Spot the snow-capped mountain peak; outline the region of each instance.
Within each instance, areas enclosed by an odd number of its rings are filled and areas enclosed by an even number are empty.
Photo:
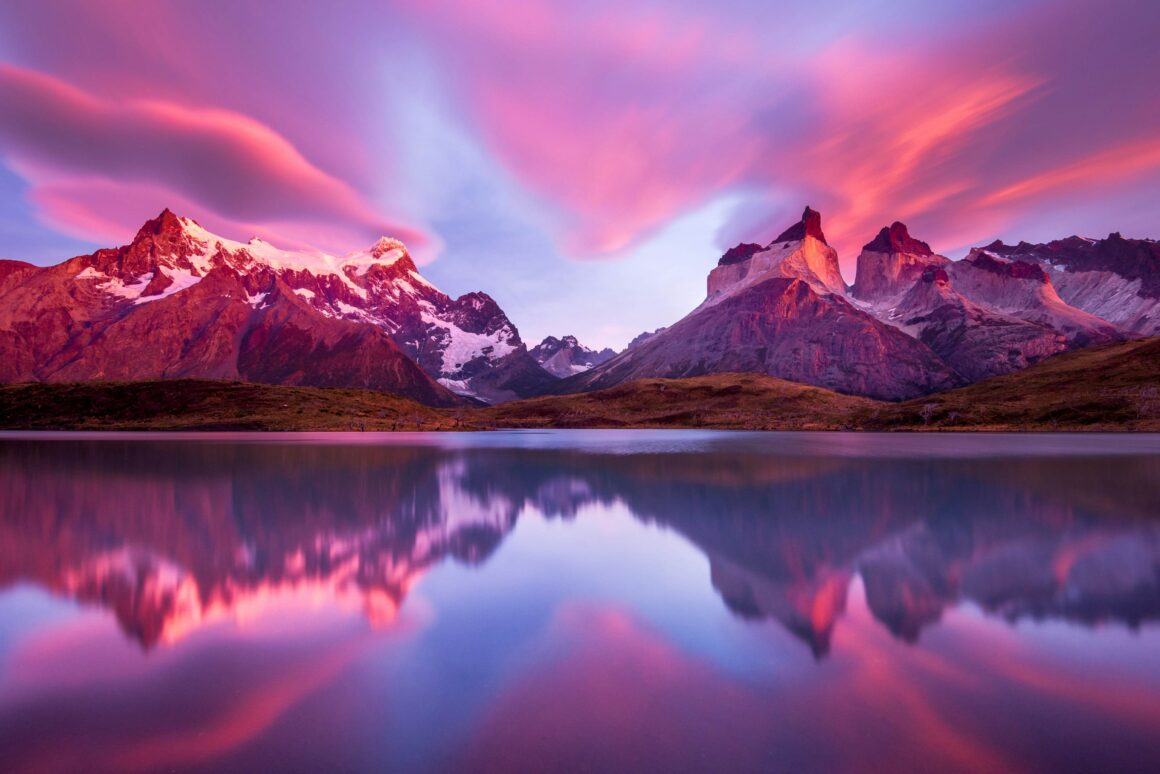
[[[45,351],[32,354],[10,376],[20,380],[70,378],[156,378],[179,375],[394,389],[430,402],[454,400],[432,382],[436,380],[455,391],[493,401],[521,397],[555,380],[528,355],[514,325],[489,295],[473,292],[454,300],[420,275],[403,242],[384,236],[368,248],[339,256],[320,251],[284,249],[258,238],[243,242],[227,239],[167,209],[141,226],[131,244],[74,258],[56,266],[32,270],[25,287],[12,288],[11,303],[21,316],[56,315],[64,329],[45,334]],[[189,362],[194,344],[206,347],[204,363]],[[143,352],[151,338],[173,342]],[[103,352],[116,340],[121,352]],[[72,350],[88,347],[82,358]]]

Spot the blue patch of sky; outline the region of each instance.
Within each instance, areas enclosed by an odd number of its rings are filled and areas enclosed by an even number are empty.
[[[21,177],[0,163],[0,258],[20,260],[42,265],[54,264],[75,256],[92,252],[101,245],[69,236],[42,222],[27,198],[28,185]]]

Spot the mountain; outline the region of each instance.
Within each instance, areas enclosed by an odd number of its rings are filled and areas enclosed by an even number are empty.
[[[912,236],[905,224],[897,221],[881,229],[858,255],[854,286],[847,288],[839,270],[837,253],[826,242],[820,214],[807,207],[801,218],[766,246],[745,242],[726,250],[708,276],[706,301],[675,325],[635,339],[623,353],[588,373],[565,380],[554,392],[563,393],[605,388],[637,378],[677,378],[732,371],[755,372],[872,398],[900,400],[1019,370],[1066,350],[1122,340],[1160,326],[1155,309],[1160,295],[1160,262],[1155,241],[1122,239],[1117,233],[1100,242],[1075,237],[1046,245],[986,246],[957,261],[935,253],[929,244]],[[1065,285],[1067,298],[1055,289],[1054,278]]]
[[[244,619],[296,599],[332,600],[363,611],[373,625],[390,625],[415,582],[429,569],[449,560],[472,566],[487,560],[515,525],[520,510],[505,498],[472,491],[468,468],[454,455],[379,447],[373,448],[286,446],[273,454],[256,447],[225,446],[209,456],[191,447],[150,449],[113,445],[94,455],[74,446],[53,457],[56,470],[7,446],[0,455],[0,588],[33,581],[57,594],[111,610],[125,634],[146,650],[173,642],[222,619]],[[61,491],[78,496],[97,469],[110,476],[108,497],[89,498],[86,508],[59,508],[52,503]]]
[[[1058,294],[1050,276],[1038,262],[1007,257],[988,247],[972,249],[964,259],[957,261],[933,253],[927,244],[911,237],[905,224],[896,222],[880,231],[873,241],[864,246],[858,258],[855,283],[850,294],[884,320],[895,322],[912,311],[900,306],[912,290],[921,290],[936,276],[944,277],[939,286],[948,289],[944,296],[953,295],[966,300],[974,309],[997,318],[1016,319],[1050,328],[1065,338],[1069,345],[1082,346],[1119,340],[1125,333],[1108,321],[1069,303]]]
[[[640,378],[681,378],[727,372],[751,372],[881,400],[904,400],[1019,370],[1066,350],[1160,332],[1160,245],[1113,234],[1103,241],[1074,237],[1041,245],[991,243],[956,261],[936,253],[898,221],[884,228],[860,251],[854,284],[847,288],[817,212],[807,206],[800,219],[766,245],[746,241],[727,250],[708,274],[705,300],[677,323],[637,337],[621,354],[585,348],[574,336],[548,337],[529,351],[503,309],[482,291],[451,298],[422,277],[403,244],[388,237],[344,257],[281,249],[257,239],[244,243],[224,239],[167,210],[143,226],[131,243],[46,267],[0,260],[0,383],[214,379],[303,386],[364,388],[406,396],[437,407],[603,389]]]
[[[997,241],[983,248],[989,253],[1010,259],[1035,263],[1042,267],[1065,302],[1108,321],[1130,332],[1147,336],[1160,334],[1160,313],[1156,310],[1160,302],[1160,241],[1143,239],[1127,239],[1113,232],[1105,239],[1098,240],[1075,236],[1042,244],[1019,243],[1013,247]]]
[[[487,294],[471,293],[454,300],[431,285],[418,272],[403,243],[384,237],[367,250],[342,257],[282,250],[258,239],[243,244],[215,236],[193,221],[165,211],[142,227],[129,246],[98,251],[45,269],[7,262],[0,270],[0,382],[214,378],[297,385],[368,388],[401,394],[435,406],[463,403],[451,390],[488,399],[504,399],[534,392],[555,380],[532,360],[510,320]]]
[[[709,275],[706,303],[716,302],[744,291],[757,283],[775,277],[801,280],[818,292],[845,294],[846,286],[840,272],[837,253],[826,241],[821,226],[821,215],[807,206],[800,221],[787,229],[763,249],[753,250],[754,245],[739,245],[726,252]]]
[[[972,301],[954,288],[946,269],[929,267],[890,311],[891,321],[929,347],[968,380],[972,382],[1022,369],[1068,348],[1067,337],[1045,324],[1026,321],[1015,316],[993,310]]]
[[[850,294],[861,307],[924,343],[970,382],[1018,370],[1068,348],[1068,337],[1043,322],[1032,322],[975,301],[960,292],[950,277],[968,274],[961,283],[970,289],[989,286],[971,280],[970,269],[934,253],[926,243],[913,238],[904,223],[896,222],[881,230],[874,240],[864,246],[857,260],[856,279]]]
[[[1118,340],[1124,335],[1117,327],[1105,320],[1067,303],[1060,297],[1046,272],[1039,264],[1006,258],[976,247],[964,259],[950,263],[947,268],[957,290],[967,297],[996,311],[1006,313],[1027,321],[1047,325],[1065,336],[1071,346],[1084,346]]]
[[[165,380],[128,383],[108,383],[0,385],[0,430],[171,430],[386,431],[487,430],[525,428],[709,428],[747,430],[799,430],[1112,431],[1157,432],[1160,428],[1160,336],[1068,351],[1016,372],[990,378],[961,388],[900,403],[874,401],[753,373],[724,373],[684,379],[643,379],[588,393],[539,397],[492,406],[446,409],[426,407],[402,397],[365,390],[312,388],[200,380]]]
[[[579,343],[576,337],[568,335],[558,339],[551,336],[546,337],[540,344],[530,350],[531,357],[543,368],[556,377],[565,378],[586,371],[611,359],[616,353],[607,347],[599,352],[588,348]]]
[[[629,380],[654,377],[675,378],[729,371],[755,372],[853,394],[895,401],[963,384],[962,377],[926,345],[850,302],[835,250],[826,242],[819,213],[807,207],[802,218],[761,250],[744,244],[727,252],[709,274],[706,300],[680,321],[628,349],[606,363],[560,384],[559,392],[574,392],[609,387]]]
[[[889,305],[898,300],[920,279],[928,268],[944,268],[950,263],[949,259],[933,253],[928,244],[911,237],[905,224],[897,221],[888,227],[884,227],[872,241],[864,246],[857,260],[855,282],[850,291],[851,296],[877,306]]]

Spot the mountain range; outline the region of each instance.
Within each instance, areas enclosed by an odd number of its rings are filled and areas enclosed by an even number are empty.
[[[1160,243],[1113,234],[1102,240],[1072,237],[1043,244],[993,242],[956,261],[935,253],[899,222],[883,228],[859,254],[854,284],[847,287],[817,212],[807,207],[802,217],[767,244],[742,243],[725,252],[708,276],[706,299],[678,322],[636,338],[623,352],[591,350],[573,336],[549,337],[529,348],[503,309],[483,291],[452,298],[423,278],[403,243],[387,237],[345,256],[283,250],[258,239],[243,243],[222,238],[167,210],[143,225],[131,243],[46,267],[0,260],[0,382],[64,382],[202,378],[323,387],[359,387],[400,394],[434,406],[460,406],[601,389],[639,378],[696,376],[724,372],[753,372],[876,399],[904,400],[1019,370],[1062,351],[1160,333]]]
[[[801,219],[765,246],[745,242],[728,250],[708,276],[706,300],[681,320],[643,339],[600,367],[561,383],[557,392],[578,392],[610,387],[633,379],[689,377],[728,371],[756,372],[852,394],[887,400],[907,399],[1017,370],[1068,349],[1113,341],[1151,331],[1156,322],[1157,298],[1134,295],[1131,325],[1119,325],[1085,310],[1113,308],[1115,294],[1148,292],[1137,264],[1160,266],[1160,246],[1148,240],[1132,240],[1133,251],[1121,269],[1112,257],[1099,264],[1112,282],[1071,279],[1090,265],[1079,258],[1066,262],[1044,246],[1029,246],[1013,255],[995,245],[973,251],[958,262],[934,253],[927,244],[912,237],[902,222],[884,228],[859,253],[854,286],[847,287],[839,270],[837,253],[826,241],[819,213],[807,207]],[[1071,296],[1077,306],[1063,300],[1053,285],[1051,272],[1066,275],[1071,285],[1084,287]],[[1120,239],[1114,235],[1101,242],[1079,241],[1084,245],[1100,245]]]

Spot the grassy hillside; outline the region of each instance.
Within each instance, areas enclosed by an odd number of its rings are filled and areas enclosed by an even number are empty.
[[[454,429],[457,423],[455,411],[433,409],[405,398],[365,390],[287,387],[246,383],[191,380],[121,383],[29,384],[0,386],[0,429],[163,430],[250,430],[313,431]]]
[[[859,426],[868,429],[946,429],[1121,430],[1160,431],[1160,337],[1081,350],[1053,357],[1023,371],[987,380],[970,386],[897,404],[885,404],[858,420]]]
[[[434,409],[404,398],[363,390],[304,388],[243,383],[184,380],[136,383],[32,384],[0,386],[0,429],[169,430],[299,430],[303,431],[478,430],[505,428],[682,428],[813,430],[1113,430],[1160,431],[1160,337],[1094,348],[1057,356],[1024,371],[903,403],[884,403],[754,374],[722,374],[678,380],[646,379],[587,394],[545,397],[480,408]]]
[[[870,411],[879,404],[874,400],[837,394],[831,391],[757,374],[729,373],[682,379],[645,379],[590,393],[529,399],[476,410],[469,417],[475,426],[516,428],[649,427],[655,428],[704,427],[739,429],[825,430],[848,428],[853,417]]]

